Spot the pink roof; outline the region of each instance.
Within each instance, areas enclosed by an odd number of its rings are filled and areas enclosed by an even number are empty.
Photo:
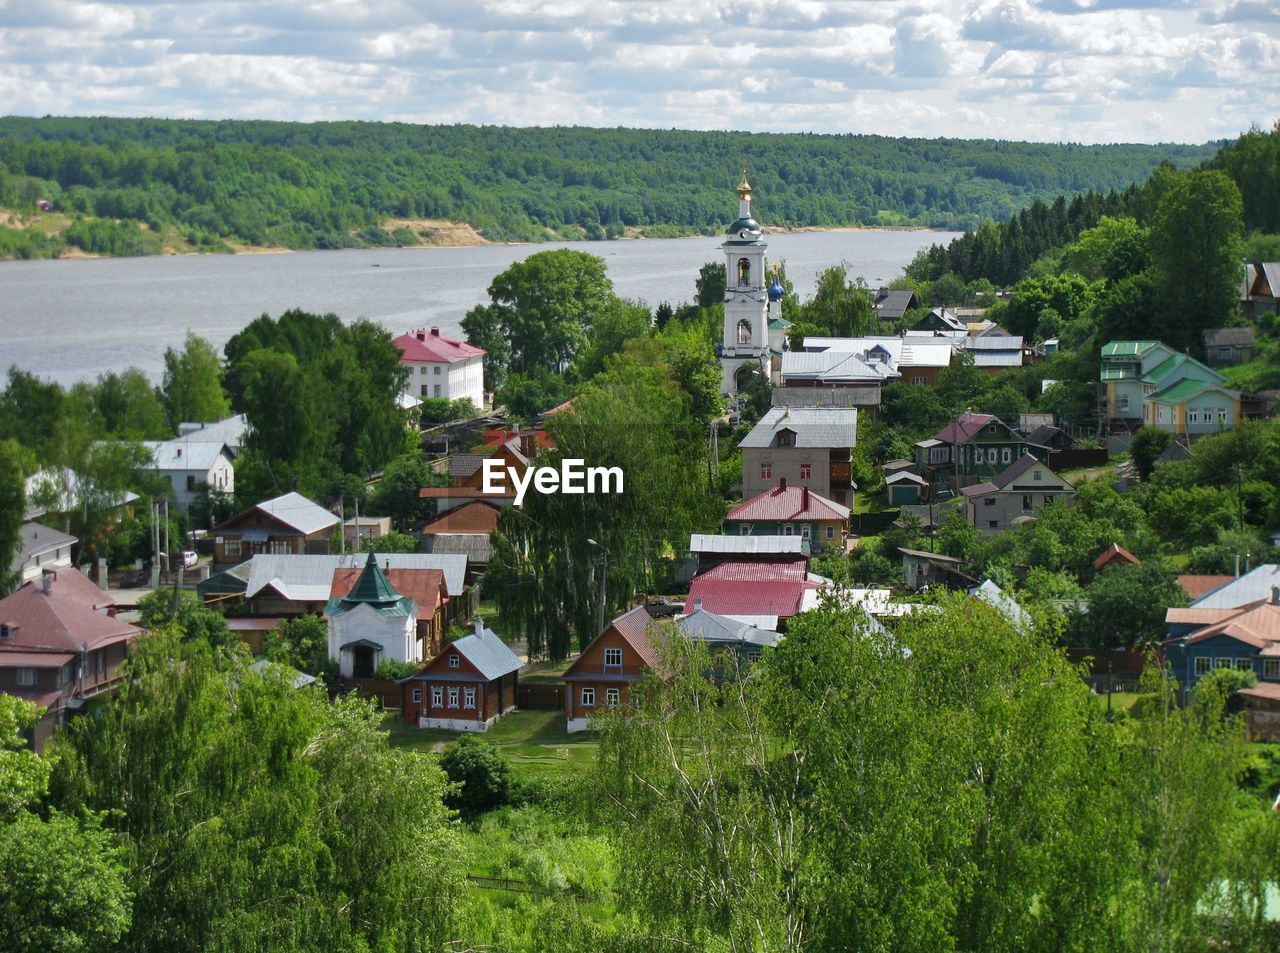
[[[0,667],[17,667],[50,668],[58,667],[74,660],[77,656],[72,653],[10,651],[0,648]]]
[[[743,503],[728,512],[726,519],[734,520],[779,521],[804,520],[847,520],[850,514],[848,508],[803,487],[779,485]]]
[[[1232,575],[1186,574],[1177,575],[1177,583],[1187,592],[1189,599],[1194,601],[1218,588],[1237,579]]]
[[[780,581],[805,581],[807,572],[807,561],[804,557],[779,560],[728,560],[720,563],[695,578],[695,583],[699,580],[728,582],[769,583]]]
[[[1229,618],[1196,631],[1189,636],[1186,644],[1192,644],[1219,634],[1234,638],[1260,649],[1265,648],[1280,639],[1280,607],[1269,602],[1241,608]]]
[[[964,444],[976,434],[985,426],[996,419],[993,415],[967,412],[935,434],[934,439],[951,444]]]
[[[429,330],[422,329],[402,335],[394,340],[394,344],[401,352],[400,363],[451,363],[485,355],[484,350],[468,343],[440,335],[438,327]]]
[[[41,580],[30,582],[0,601],[0,622],[12,627],[12,635],[4,641],[1,651],[53,650],[78,653],[83,647],[92,649],[116,642],[136,638],[142,631],[136,627],[94,608],[94,592],[107,601],[111,601],[76,569],[69,569],[53,574],[51,595],[44,595]]]
[[[799,613],[805,592],[817,588],[816,583],[787,579],[773,579],[766,581],[745,581],[710,579],[708,573],[693,580],[686,606],[693,607],[700,603],[701,610],[722,615],[753,615],[789,618]]]

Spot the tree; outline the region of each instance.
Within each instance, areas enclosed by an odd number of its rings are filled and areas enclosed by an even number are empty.
[[[1168,317],[1161,336],[1165,343],[1179,350],[1199,348],[1201,330],[1229,325],[1238,305],[1242,245],[1243,211],[1239,187],[1221,171],[1201,171],[1180,175],[1160,200],[1151,234],[1151,259]]]
[[[588,347],[579,355],[575,368],[579,380],[588,380],[603,369],[606,358],[621,351],[628,341],[646,336],[652,328],[652,316],[646,307],[640,304],[618,299],[612,308],[606,309],[597,315],[590,329]]]
[[[874,332],[878,325],[870,292],[861,278],[849,279],[849,266],[843,263],[823,270],[818,275],[814,296],[803,307],[803,320],[823,329],[824,333],[850,337]]]
[[[1064,250],[1062,266],[1081,275],[1088,281],[1105,280],[1115,282],[1144,271],[1148,262],[1149,230],[1139,225],[1133,218],[1103,216],[1095,227],[1081,232],[1078,238]]]
[[[450,781],[457,786],[456,792],[448,798],[449,805],[458,811],[464,819],[473,819],[486,812],[502,806],[508,802],[511,784],[510,765],[504,753],[495,744],[465,733],[441,760],[441,767]]]
[[[164,358],[164,372],[161,393],[170,433],[176,433],[181,422],[214,422],[230,415],[230,405],[222,387],[222,368],[216,351],[209,342],[189,331],[182,352],[167,347]]]
[[[1149,560],[1139,565],[1129,564],[1107,566],[1089,585],[1085,593],[1090,610],[1084,618],[1091,645],[1100,648],[1124,646],[1141,647],[1159,642],[1166,635],[1165,614],[1168,608],[1185,606],[1187,599],[1186,593],[1177,583],[1173,574],[1159,561]]]
[[[329,680],[336,672],[336,665],[330,658],[328,652],[328,632],[327,621],[321,616],[308,614],[284,620],[274,629],[268,631],[265,641],[265,653],[268,659],[299,671]]]
[[[20,572],[14,568],[21,550],[21,535],[26,503],[25,496],[25,475],[21,470],[22,449],[14,440],[0,440],[0,596],[9,593],[18,583]]]
[[[363,552],[388,553],[412,553],[417,551],[418,543],[417,537],[409,534],[398,532],[393,530],[378,537],[365,537],[360,540],[359,551]]]
[[[1172,441],[1172,436],[1166,431],[1153,427],[1143,426],[1132,437],[1130,449],[1131,456],[1140,480],[1145,481],[1150,479],[1156,460]]]
[[[701,266],[695,285],[695,304],[701,308],[708,308],[724,302],[727,285],[725,266],[723,262],[710,262]]]
[[[367,513],[391,517],[395,526],[402,531],[417,529],[434,514],[434,503],[420,497],[419,492],[422,487],[446,485],[447,478],[435,473],[424,455],[417,453],[399,456],[387,464],[367,503]]]
[[[126,440],[163,440],[173,436],[173,431],[167,423],[165,407],[160,396],[140,370],[130,367],[121,372],[111,371],[98,377],[94,390],[94,401],[106,432]]]
[[[331,703],[321,688],[295,689],[291,675],[275,667],[253,672],[245,655],[217,652],[169,627],[142,641],[128,663],[129,676],[96,718],[78,719],[58,736],[52,793],[57,807],[70,813],[86,807],[113,810],[105,824],[130,846],[134,917],[124,945],[133,951],[192,949],[227,951],[249,948],[435,950],[450,938],[460,879],[456,842],[443,801],[446,781],[431,756],[393,748],[380,727],[381,715],[370,703],[349,696]]]
[[[617,299],[601,258],[582,252],[563,249],[535,253],[493,278],[488,290],[492,304],[475,307],[463,318],[462,326],[470,342],[489,350],[490,382],[498,387],[506,371],[558,373],[573,362],[589,341],[589,331],[603,315],[617,307]]]

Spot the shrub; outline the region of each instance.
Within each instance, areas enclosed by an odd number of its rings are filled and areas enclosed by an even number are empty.
[[[511,787],[510,765],[506,756],[499,748],[484,739],[469,734],[463,736],[452,750],[441,759],[441,765],[451,781],[459,787],[447,800],[448,805],[459,811],[463,818],[471,819],[508,803]]]

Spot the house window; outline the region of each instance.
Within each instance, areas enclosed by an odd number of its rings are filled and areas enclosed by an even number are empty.
[[[0,624],[0,640],[8,639],[12,637],[12,628],[7,624]]]
[[[1022,498],[1022,509],[1025,511],[1031,511],[1033,508],[1033,496],[1029,494],[1024,494]]]
[[[459,656],[452,653],[448,657],[448,668],[460,668],[460,663]]]
[[[802,538],[807,540],[811,538],[811,526],[808,524],[801,524],[801,534]]]
[[[585,708],[595,707],[595,691],[594,687],[584,687],[581,691],[581,706]]]
[[[825,536],[827,540],[834,540],[835,536],[835,530],[834,526],[828,525],[825,529]]]
[[[771,463],[760,463],[760,476],[762,480],[772,480],[772,468]]]
[[[997,448],[990,448],[987,452],[987,460],[989,464],[995,464],[997,461]],[[981,452],[979,449],[979,455]]]
[[[1038,470],[1033,471],[1033,481],[1043,481],[1043,472],[1037,469]]]
[[[812,475],[812,468],[811,464],[806,463],[800,465],[800,479],[805,480],[810,479]]]
[[[1129,399],[1127,395],[1124,395],[1119,398],[1118,405],[1119,410],[1126,412],[1129,410]]]
[[[1230,668],[1232,665],[1232,658],[1220,657],[1214,659],[1214,669],[1225,668]]]
[[[196,486],[196,479],[194,475],[188,475],[186,478],[186,490],[190,492],[195,490]]]
[[[1009,447],[1005,447],[1001,449],[1001,462],[1006,464],[1011,462],[1011,451]]]
[[[747,660],[749,664],[754,664],[760,660],[761,654],[759,651],[751,651],[747,653]]]
[[[1212,661],[1210,657],[1206,656],[1197,656],[1194,660],[1194,672],[1197,677],[1208,675],[1211,669],[1211,665]]]
[[[437,384],[433,388],[433,396],[437,398],[441,397],[441,385]]]
[[[16,672],[17,685],[22,686],[34,686],[36,679],[36,670],[33,668],[18,668]]]
[[[241,554],[241,540],[238,538],[226,538],[223,545],[224,549],[224,554],[228,557],[239,557]]]
[[[288,555],[293,554],[294,548],[292,541],[287,539],[279,540],[272,539],[269,544],[269,552],[273,554]]]
[[[1232,349],[1229,347],[1219,347],[1217,350],[1219,359],[1230,359],[1232,355]]]
[[[1195,424],[1199,422],[1199,415],[1197,409],[1188,409],[1187,414],[1187,422],[1190,424]]]
[[[996,502],[995,497],[984,497],[983,502],[985,506],[994,506]]]
[[[1252,660],[1248,658],[1236,658],[1234,666],[1236,669],[1250,671],[1253,669]]]
[[[737,264],[738,286],[749,286],[750,282],[750,262],[748,258],[744,257],[739,259]]]
[[[1218,411],[1218,423],[1225,423],[1227,420],[1227,412],[1225,408],[1219,408]]]
[[[604,664],[606,668],[613,667],[620,668],[623,663],[623,656],[622,649],[617,647],[608,647],[604,649]]]
[[[104,649],[93,654],[96,656],[96,670],[99,677],[105,675],[106,669],[106,653]]]
[[[421,703],[422,697],[422,689],[419,687],[412,690],[412,699],[413,703],[417,704]]]
[[[430,392],[429,385],[425,384],[420,384],[420,396],[425,397],[429,396]]]
[[[789,537],[794,535],[794,526],[789,523],[783,525],[783,535]]]
[[[620,706],[620,688],[608,688],[606,691],[606,708],[614,709]]]
[[[441,707],[443,703],[443,689],[438,686],[433,686],[431,692],[431,703],[433,707]]]
[[[995,424],[992,424],[987,427],[989,433],[994,434],[997,432],[997,428]]]
[[[1265,659],[1263,665],[1263,677],[1266,679],[1280,679],[1280,659]]]
[[[998,520],[988,520],[988,527],[992,529],[997,529],[999,525]]]
[[[912,384],[921,385],[925,383],[925,376],[914,376],[910,379]]]
[[[464,691],[464,702],[463,707],[470,709],[474,709],[476,705],[476,692],[475,688],[466,688]]]
[[[745,536],[750,535],[751,527],[749,523],[741,523],[740,526],[740,535]]]
[[[789,447],[793,446],[793,434],[785,431],[779,433],[777,436],[777,447]]]
[[[437,376],[441,374],[441,367],[437,365],[433,369],[433,373]]]
[[[459,689],[455,687],[450,687],[448,690],[448,707],[453,708],[457,708],[459,704]]]

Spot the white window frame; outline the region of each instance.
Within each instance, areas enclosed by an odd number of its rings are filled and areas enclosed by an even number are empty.
[[[1263,679],[1280,679],[1280,659],[1263,659]]]
[[[745,536],[749,536],[751,532],[751,524],[744,522],[740,525],[740,535]]]
[[[460,657],[455,653],[449,653],[447,664],[449,668],[456,669],[460,667]]]
[[[1198,677],[1207,676],[1212,669],[1212,658],[1208,656],[1196,656],[1194,659],[1194,674]]]
[[[223,543],[224,555],[228,557],[239,557],[241,554],[241,539],[238,537],[226,537]]]
[[[431,703],[433,707],[443,707],[443,698],[444,700],[443,689],[441,686],[433,686],[431,690]]]
[[[595,697],[595,689],[591,686],[586,686],[581,689],[581,707],[586,708],[593,708],[596,706]]]
[[[812,464],[808,463],[802,463],[800,466],[800,479],[804,480],[812,478]]]
[[[1011,448],[1007,447],[1001,448],[1001,462],[1006,464],[1011,462]]]
[[[290,555],[294,554],[294,547],[291,539],[272,539],[269,543],[268,553],[272,554],[285,555]]]
[[[1232,668],[1232,659],[1228,657],[1215,657],[1214,662],[1214,669],[1225,668]]]
[[[1198,409],[1192,408],[1187,409],[1187,420],[1188,424],[1199,424],[1199,414]]]
[[[612,667],[617,668],[621,668],[623,664],[623,650],[619,647],[605,647],[603,651],[604,655],[604,661],[603,663],[606,668]]]
[[[1024,512],[1031,512],[1034,508],[1034,499],[1032,494],[1023,494],[1022,501],[1022,508]]]
[[[1033,470],[1033,481],[1039,482],[1043,481],[1043,473],[1040,469]]]
[[[810,524],[806,523],[801,525],[801,535],[802,539],[809,540],[811,537],[811,528]]]
[[[987,464],[997,464],[997,448],[989,448],[987,451]]]
[[[830,525],[825,527],[825,536],[827,540],[834,540],[835,536],[835,527]]]
[[[763,480],[772,480],[772,464],[770,463],[760,462],[760,478]]]
[[[473,686],[463,689],[463,707],[469,709],[476,709],[476,690]]]
[[[448,690],[448,708],[459,708],[459,689],[456,687],[450,687]]]
[[[792,523],[787,523],[783,525],[783,535],[789,537],[794,535],[794,527]]]
[[[1218,423],[1227,423],[1227,410],[1224,408],[1218,408]]]
[[[412,701],[416,704],[420,704],[422,700],[422,690],[419,686],[412,689]]]
[[[36,685],[36,670],[33,668],[18,668],[16,671],[16,684],[21,687],[30,687]]]
[[[605,706],[610,709],[617,709],[620,705],[620,689],[615,687],[606,688],[605,697]]]
[[[1251,659],[1238,657],[1234,661],[1234,668],[1240,670],[1253,671],[1253,664]]]

